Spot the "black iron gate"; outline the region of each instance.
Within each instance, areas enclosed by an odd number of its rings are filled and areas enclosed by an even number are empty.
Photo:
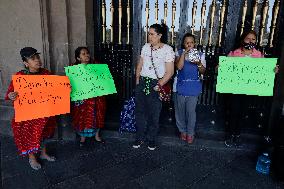
[[[123,0],[119,1],[109,1],[101,0],[94,4],[95,16],[101,17],[95,22],[97,39],[95,49],[96,58],[102,62],[108,64],[116,84],[118,94],[108,96],[108,105],[107,122],[112,123],[109,127],[114,128],[118,128],[119,116],[123,101],[133,95],[135,77],[134,73],[137,57],[143,44],[147,37],[147,30],[149,25],[149,9],[159,12],[159,6],[163,3],[164,13],[169,10],[171,4],[171,9],[172,19],[174,19],[178,7],[180,15],[180,26],[178,31],[175,30],[174,20],[172,20],[169,33],[171,45],[175,46],[183,33],[188,32],[194,33],[199,40],[198,48],[206,54],[207,68],[204,78],[202,92],[198,102],[201,111],[202,117],[208,117],[208,123],[211,124],[218,122],[216,113],[224,113],[221,105],[223,100],[222,95],[218,94],[215,89],[217,76],[215,70],[220,55],[226,55],[228,51],[232,50],[239,39],[241,33],[248,29],[253,29],[257,31],[259,36],[258,47],[267,57],[275,57],[277,54],[277,38],[279,27],[278,17],[281,5],[283,8],[283,1],[277,0],[273,1],[265,0],[261,1],[255,0],[250,1],[246,0],[237,1],[229,0],[193,1],[192,7],[189,6],[189,1],[185,0],[180,0],[180,7],[177,5],[175,0],[167,1],[155,1],[155,6],[150,7],[152,2],[148,0],[142,1]],[[248,103],[243,119],[249,129],[260,130],[267,126],[270,113],[270,109],[272,97],[262,97]],[[167,114],[163,118],[163,125],[174,124],[173,114],[171,105],[164,105],[163,112]],[[196,10],[200,8],[201,19],[200,30],[195,30],[196,26]],[[188,26],[184,27],[181,21],[188,18],[189,7],[192,8],[191,22]],[[143,15],[141,14],[145,14],[146,21],[144,29],[142,22]],[[107,27],[107,17],[110,17],[110,28]],[[155,16],[155,21],[158,22],[158,12]],[[265,27],[270,22],[270,31]],[[109,7],[110,12],[107,14],[108,7],[107,2],[110,2]],[[269,7],[271,7],[272,13],[268,13]],[[222,117],[219,122],[223,122]],[[166,21],[165,16],[162,20]]]

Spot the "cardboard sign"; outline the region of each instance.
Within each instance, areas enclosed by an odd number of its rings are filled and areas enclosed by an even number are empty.
[[[216,91],[222,93],[244,94],[248,95],[269,96],[273,96],[274,79],[275,77],[274,69],[277,62],[277,58],[262,58],[240,57],[228,57],[221,56],[219,59],[219,64]]]
[[[71,97],[71,101],[83,100],[86,99],[95,97],[100,96],[116,93],[116,90],[114,82],[111,74],[109,70],[108,65],[104,64],[80,64],[78,65],[65,67],[65,71],[67,76],[69,77],[72,88]]]
[[[19,96],[17,98],[14,102],[15,114],[15,121],[17,122],[35,119],[39,118],[48,117],[61,114],[70,113],[70,83],[68,77],[64,76],[46,75],[14,75],[12,78],[13,81],[14,91],[18,92]]]

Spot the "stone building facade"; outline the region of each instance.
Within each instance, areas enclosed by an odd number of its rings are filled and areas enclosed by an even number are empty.
[[[1,14],[0,19],[1,26],[0,33],[0,99],[3,99],[8,86],[11,80],[11,75],[24,67],[19,53],[20,49],[26,46],[31,46],[37,49],[41,53],[41,57],[45,67],[49,69],[54,73],[62,75],[64,71],[64,67],[74,60],[74,51],[76,47],[89,45],[92,52],[94,34],[93,17],[93,0],[7,0],[0,0],[0,10]]]
[[[23,67],[22,61],[19,53],[20,49],[26,46],[31,46],[37,49],[41,52],[41,56],[44,66],[56,74],[60,75],[64,75],[64,67],[74,61],[74,50],[79,46],[89,46],[92,55],[101,35],[99,22],[101,18],[100,7],[101,0],[0,0],[0,21],[1,25],[0,30],[0,120],[5,119],[9,120],[12,115],[4,116],[8,112],[12,112],[12,104],[8,104],[11,111],[7,111],[7,107],[2,108],[4,96],[11,79],[12,74],[22,69]],[[274,50],[278,52],[275,53],[279,58],[280,72],[276,78],[275,85],[275,90],[272,107],[271,116],[277,115],[278,110],[283,107],[284,112],[284,92],[283,88],[284,76],[284,40],[284,31],[283,27],[284,21],[284,1],[282,0],[280,8],[279,21],[278,20],[279,29]],[[232,49],[233,45],[232,40],[236,38],[236,29],[240,18],[234,15],[241,7],[241,1],[230,0],[228,3],[228,23],[226,29],[224,44],[226,49]],[[142,36],[142,29],[141,16],[143,13],[142,7],[143,1],[139,0],[133,0],[133,15],[132,32],[137,36]],[[133,57],[132,64],[135,64],[141,48],[141,37],[132,37],[133,51]],[[183,7],[188,7],[187,0],[181,0]],[[181,16],[181,20],[186,20],[188,15]],[[271,119],[272,126],[275,119]],[[124,4],[127,1],[123,0]]]

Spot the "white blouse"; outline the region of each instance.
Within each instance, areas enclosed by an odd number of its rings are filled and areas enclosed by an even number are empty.
[[[153,50],[152,53],[154,65],[157,71],[159,78],[162,78],[164,75],[166,70],[165,69],[165,64],[168,63],[173,63],[175,58],[175,54],[171,46],[164,44],[161,48]],[[144,77],[148,77],[153,79],[157,79],[154,68],[153,69],[151,58],[151,47],[150,43],[146,43],[143,47],[141,52],[141,56],[143,60],[142,70],[141,71],[140,75]]]

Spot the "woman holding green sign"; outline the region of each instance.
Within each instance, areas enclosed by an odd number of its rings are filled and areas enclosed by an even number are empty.
[[[89,99],[81,100],[73,102],[71,107],[72,123],[73,127],[77,133],[80,137],[80,147],[83,147],[85,143],[86,137],[95,137],[95,142],[105,143],[100,137],[99,132],[100,128],[104,128],[104,122],[106,107],[105,96],[100,97],[90,98]],[[78,47],[75,51],[75,58],[76,62],[72,65],[84,64],[88,64],[92,63],[89,51],[87,47]]]
[[[240,137],[241,127],[240,123],[241,115],[243,111],[243,106],[248,99],[248,95],[238,94],[231,94],[229,95],[225,95],[228,99],[227,98],[228,110],[229,114],[224,116],[227,116],[228,124],[228,135],[226,140],[225,141],[225,145],[229,147],[236,146],[238,146],[237,147],[241,145]],[[230,52],[227,56],[236,57],[246,57],[259,58],[263,58],[264,56],[261,52],[255,49],[256,45],[257,36],[256,32],[251,30],[251,31],[246,32],[241,36],[240,47],[235,50]],[[274,71],[277,73],[279,69],[277,65]]]

